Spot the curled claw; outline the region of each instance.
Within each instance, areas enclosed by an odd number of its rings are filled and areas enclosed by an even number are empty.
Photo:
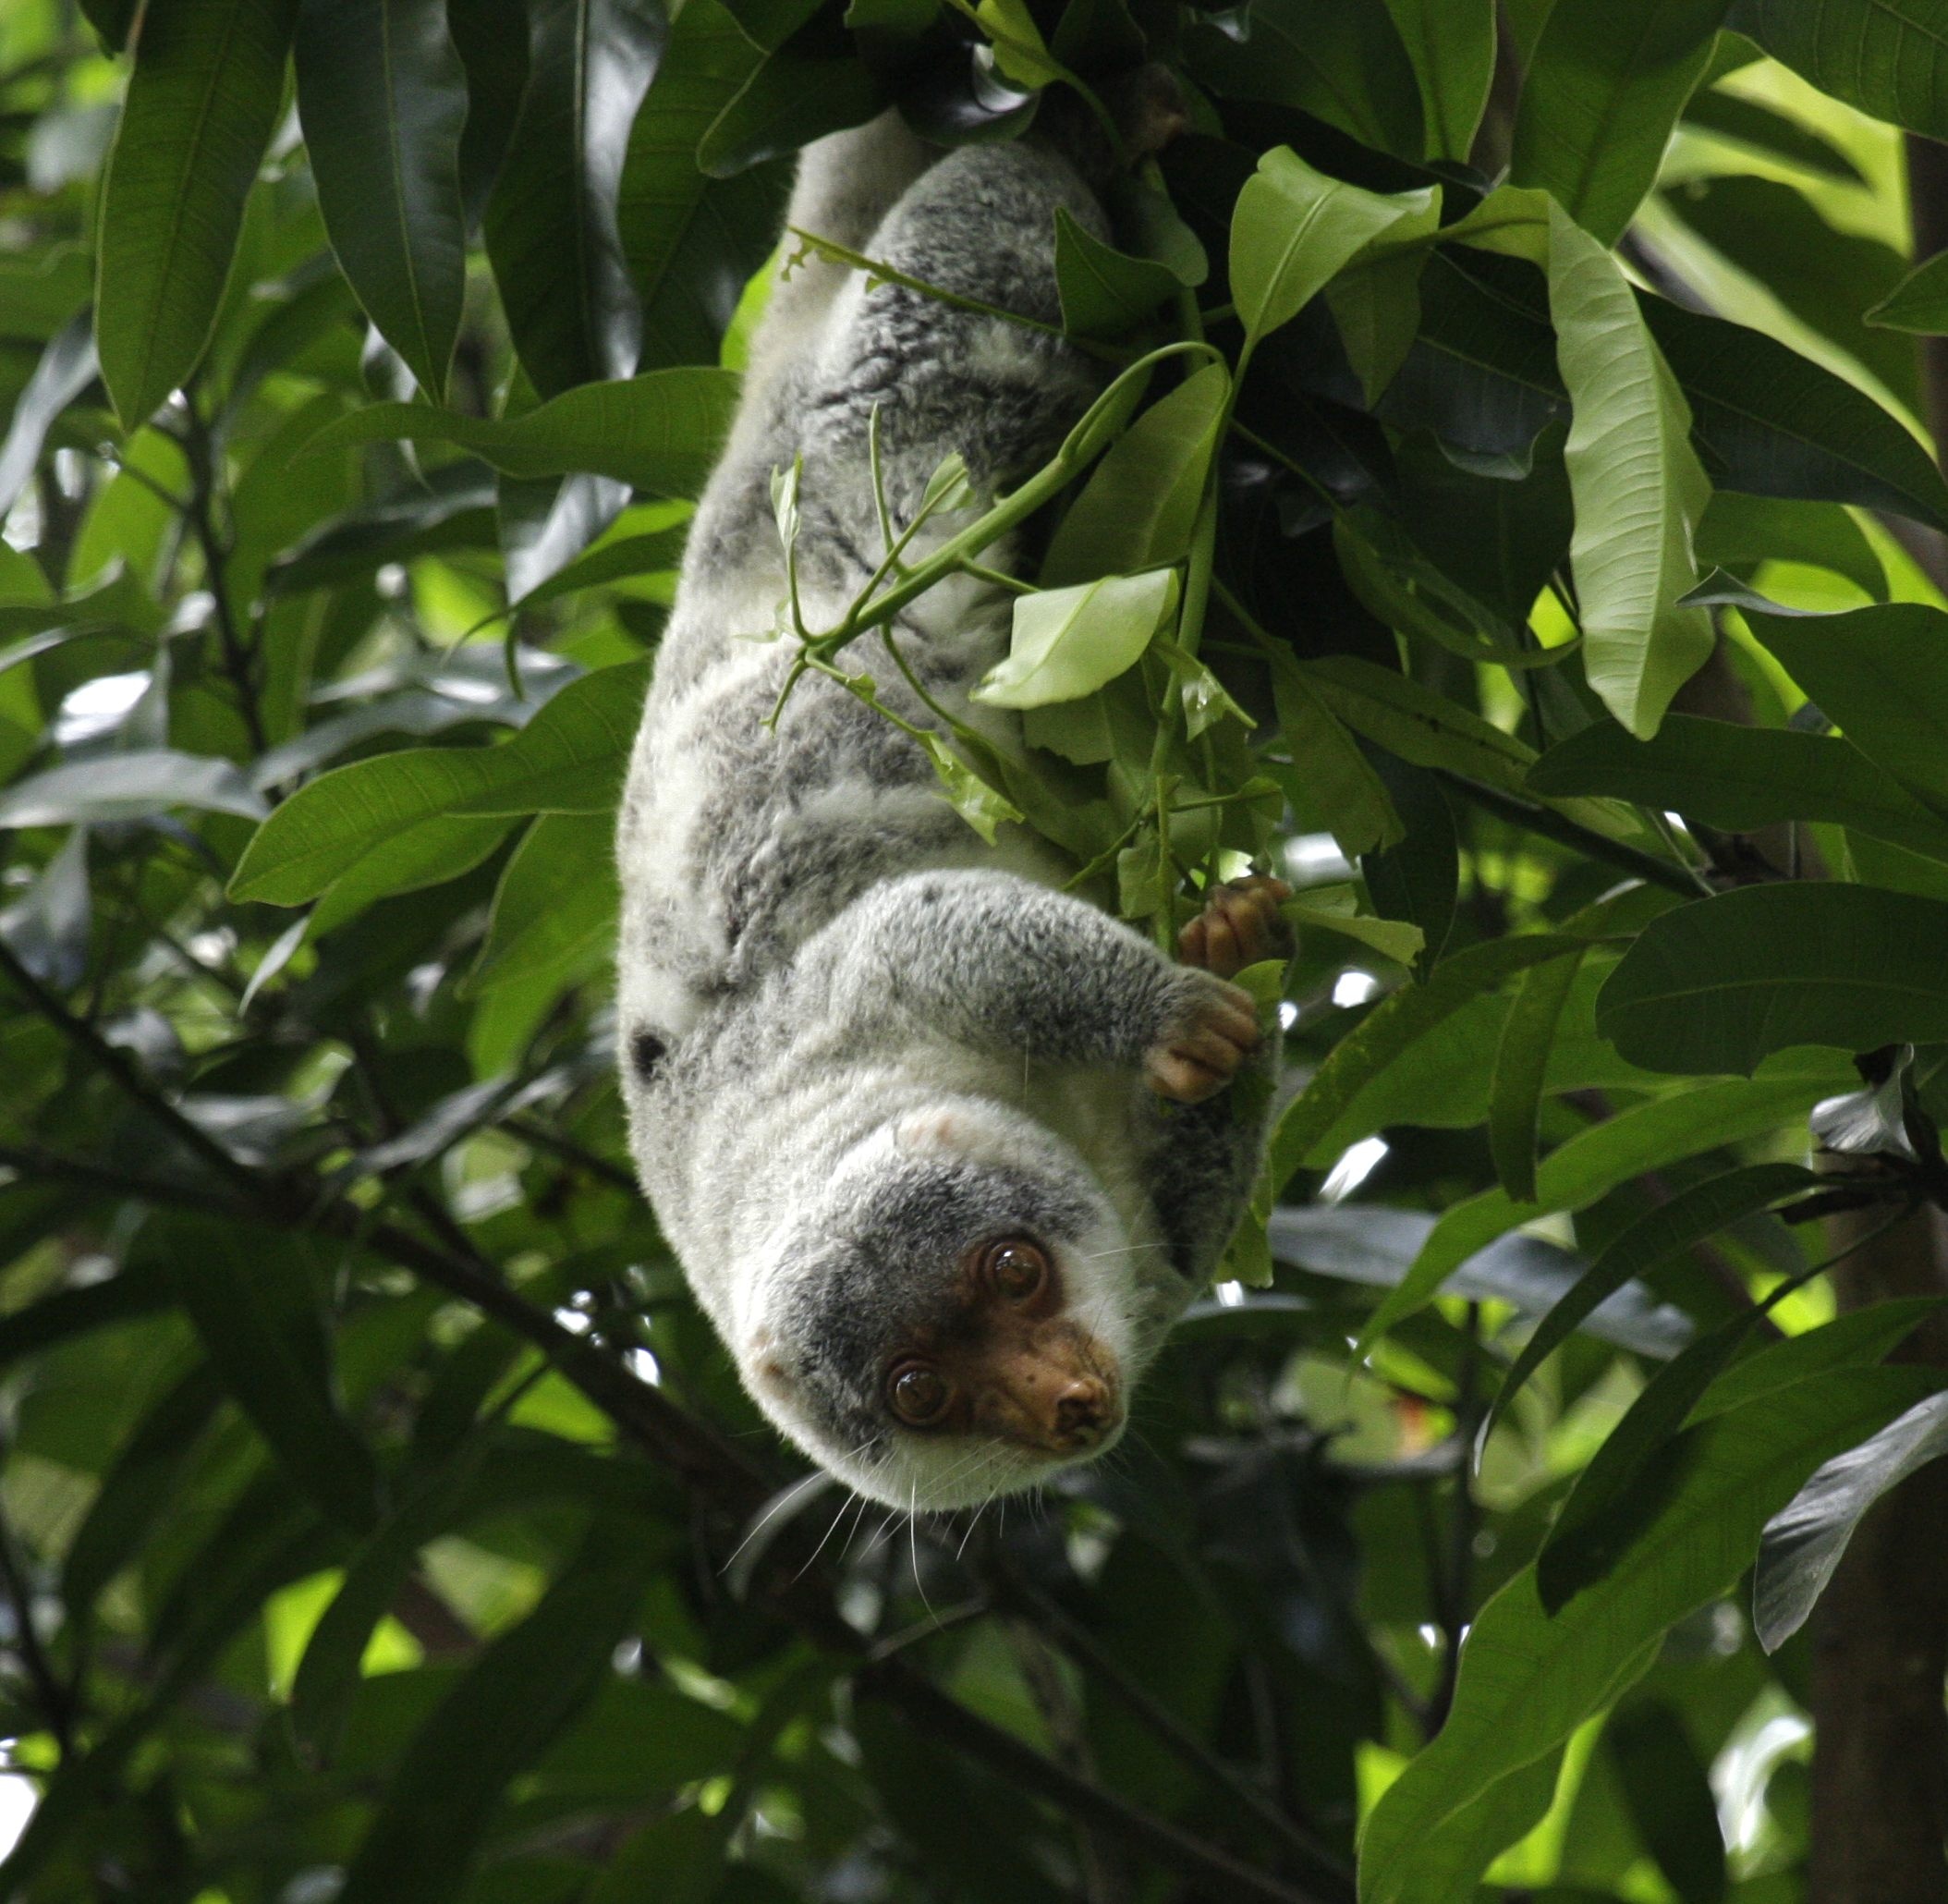
[[[1149,1053],[1145,1066],[1146,1080],[1158,1094],[1187,1105],[1198,1103],[1223,1090],[1259,1044],[1262,1037],[1250,995],[1217,981],[1199,990],[1179,1019]]]

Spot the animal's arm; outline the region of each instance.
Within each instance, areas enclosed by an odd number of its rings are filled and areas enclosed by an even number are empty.
[[[918,873],[878,886],[826,929],[844,942],[833,979],[845,1020],[863,1026],[885,1023],[890,1015],[955,1043],[1054,1062],[1143,1067],[1158,1092],[1190,1102],[1222,1087],[1260,1039],[1248,996],[1208,971],[1173,963],[1131,930],[1084,902],[1001,871]]]

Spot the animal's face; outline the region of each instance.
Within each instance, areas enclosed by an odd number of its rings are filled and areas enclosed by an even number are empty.
[[[1130,1239],[1109,1202],[1075,1153],[1026,1120],[956,1117],[914,1135],[913,1122],[861,1149],[807,1221],[797,1225],[738,1346],[747,1385],[783,1433],[861,1494],[901,1508],[963,1507],[1038,1483],[1062,1466],[1104,1453],[1123,1433],[1129,1392],[1157,1336],[1135,1258],[1156,1253]]]

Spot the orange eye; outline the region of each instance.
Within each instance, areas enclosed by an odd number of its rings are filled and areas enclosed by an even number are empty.
[[[890,1374],[886,1389],[892,1411],[909,1425],[922,1426],[940,1417],[951,1398],[951,1386],[938,1371],[923,1363],[910,1362],[900,1365]]]
[[[990,1246],[983,1262],[984,1272],[991,1286],[1006,1300],[1018,1303],[1029,1301],[1041,1293],[1047,1283],[1049,1273],[1048,1260],[1041,1249],[1025,1239],[1012,1239]]]

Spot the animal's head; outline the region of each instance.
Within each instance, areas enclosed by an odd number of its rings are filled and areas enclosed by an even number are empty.
[[[737,1353],[749,1391],[784,1434],[862,1495],[897,1507],[952,1507],[1037,1484],[1061,1467],[1105,1453],[1124,1430],[1129,1393],[1163,1331],[1142,1267],[1162,1262],[1162,1251],[1129,1235],[1110,1199],[1074,1150],[1025,1118],[979,1105],[937,1109],[898,1119],[851,1152],[815,1206],[801,1213],[780,1239],[738,1322]]]

